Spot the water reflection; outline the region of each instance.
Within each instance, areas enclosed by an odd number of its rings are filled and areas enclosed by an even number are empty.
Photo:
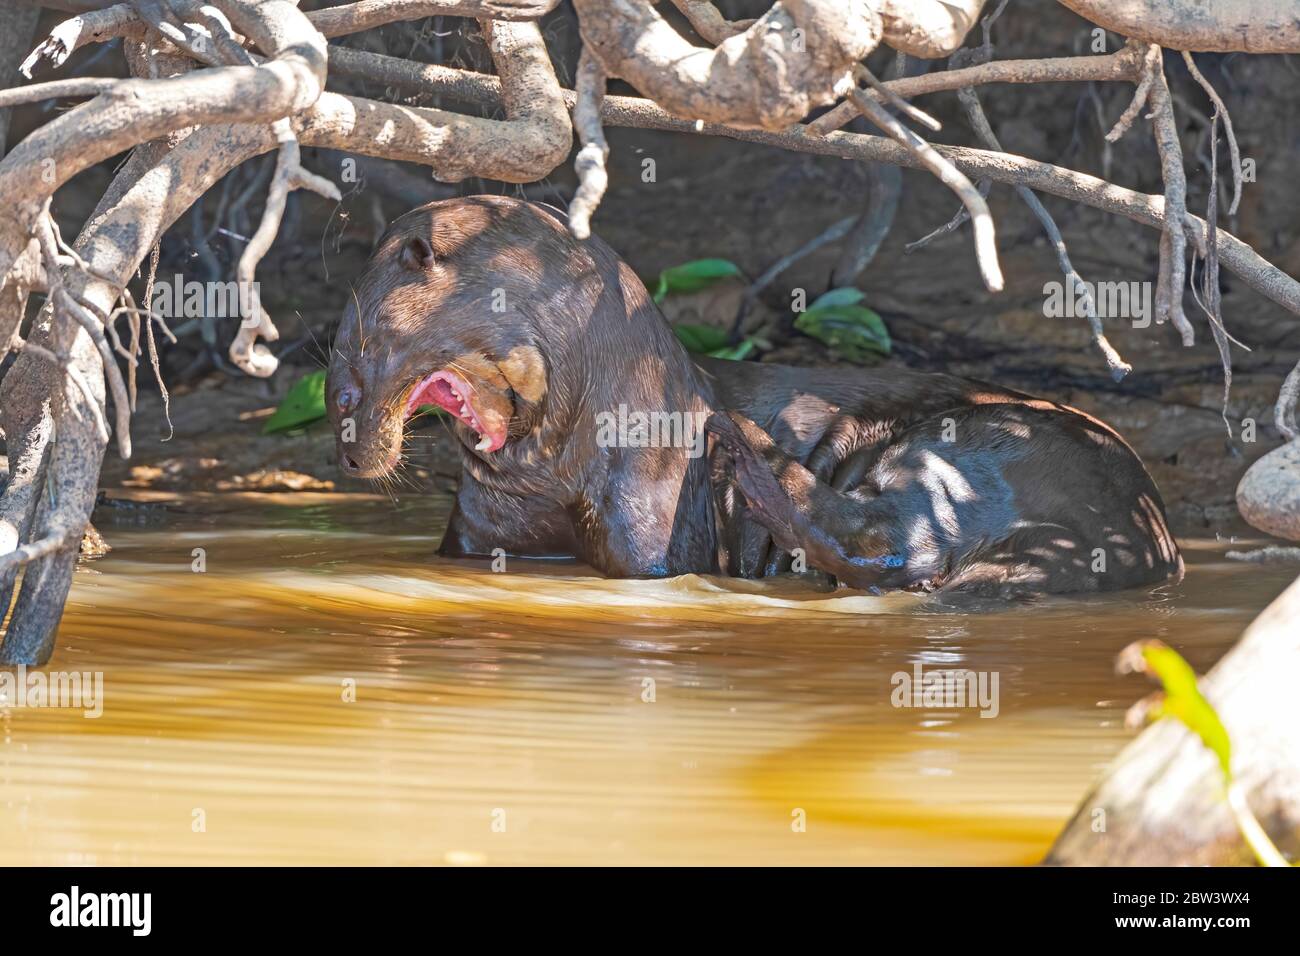
[[[1162,636],[1204,670],[1289,579],[1288,572],[1225,562],[1216,547],[1193,545],[1183,585],[1079,600],[1052,599],[972,612],[936,607],[914,596],[830,596],[793,581],[755,583],[690,577],[658,582],[608,582],[571,563],[517,563],[500,575],[477,563],[431,557],[448,505],[440,499],[381,502],[354,498],[228,496],[185,500],[150,509],[101,509],[96,520],[116,548],[109,557],[79,572],[52,667],[105,672],[105,714],[95,721],[67,711],[0,708],[0,863],[292,862],[789,862],[1022,863],[1038,858],[1102,764],[1128,739],[1121,712],[1148,687],[1112,673],[1114,652],[1136,637]],[[918,665],[998,674],[1000,701],[995,720],[969,708],[891,706],[892,677]],[[207,572],[192,573],[193,549],[204,548]]]

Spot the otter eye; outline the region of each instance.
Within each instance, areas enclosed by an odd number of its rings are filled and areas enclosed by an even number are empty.
[[[345,386],[336,394],[336,405],[341,412],[346,412],[354,406],[359,396],[359,390]]]

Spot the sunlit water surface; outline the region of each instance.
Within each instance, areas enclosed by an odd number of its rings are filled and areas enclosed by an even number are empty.
[[[0,862],[53,864],[238,863],[789,863],[1026,864],[1038,860],[1099,771],[1132,735],[1122,727],[1124,709],[1151,689],[1138,677],[1113,674],[1115,652],[1134,639],[1158,636],[1180,648],[1199,671],[1209,667],[1292,575],[1285,570],[1229,562],[1216,542],[1188,542],[1188,578],[1177,587],[954,613],[912,596],[827,596],[796,580],[758,583],[689,577],[666,581],[605,581],[574,565],[511,562],[506,572],[432,557],[448,502],[297,495],[190,498],[151,508],[100,508],[96,520],[115,551],[78,572],[51,669],[104,673],[103,716],[87,720],[81,711],[0,706]],[[997,673],[998,716],[984,719],[977,709],[895,708],[892,676],[925,666]],[[202,549],[207,571],[195,573],[195,549]]]

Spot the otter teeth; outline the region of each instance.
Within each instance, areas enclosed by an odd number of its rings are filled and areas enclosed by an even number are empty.
[[[483,436],[475,446],[475,450],[482,451],[486,451],[491,447],[492,441],[490,437]]]

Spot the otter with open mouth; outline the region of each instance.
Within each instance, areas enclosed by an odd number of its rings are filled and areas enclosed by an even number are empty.
[[[855,587],[971,590],[996,593],[1110,590],[1178,578],[1183,568],[1158,492],[1136,455],[1108,426],[1074,409],[983,383],[904,369],[801,369],[757,363],[694,359],[683,348],[631,269],[600,239],[575,240],[552,209],[499,196],[431,202],[392,223],[356,284],[336,335],[325,398],[345,473],[379,479],[398,468],[406,422],[428,404],[447,410],[460,443],[463,475],[440,554],[578,558],[610,577],[665,576],[694,572],[756,577],[797,569],[791,553],[801,553],[810,567]],[[689,424],[709,421],[708,455],[693,454],[700,442],[621,435],[612,442],[601,421],[628,410]]]

